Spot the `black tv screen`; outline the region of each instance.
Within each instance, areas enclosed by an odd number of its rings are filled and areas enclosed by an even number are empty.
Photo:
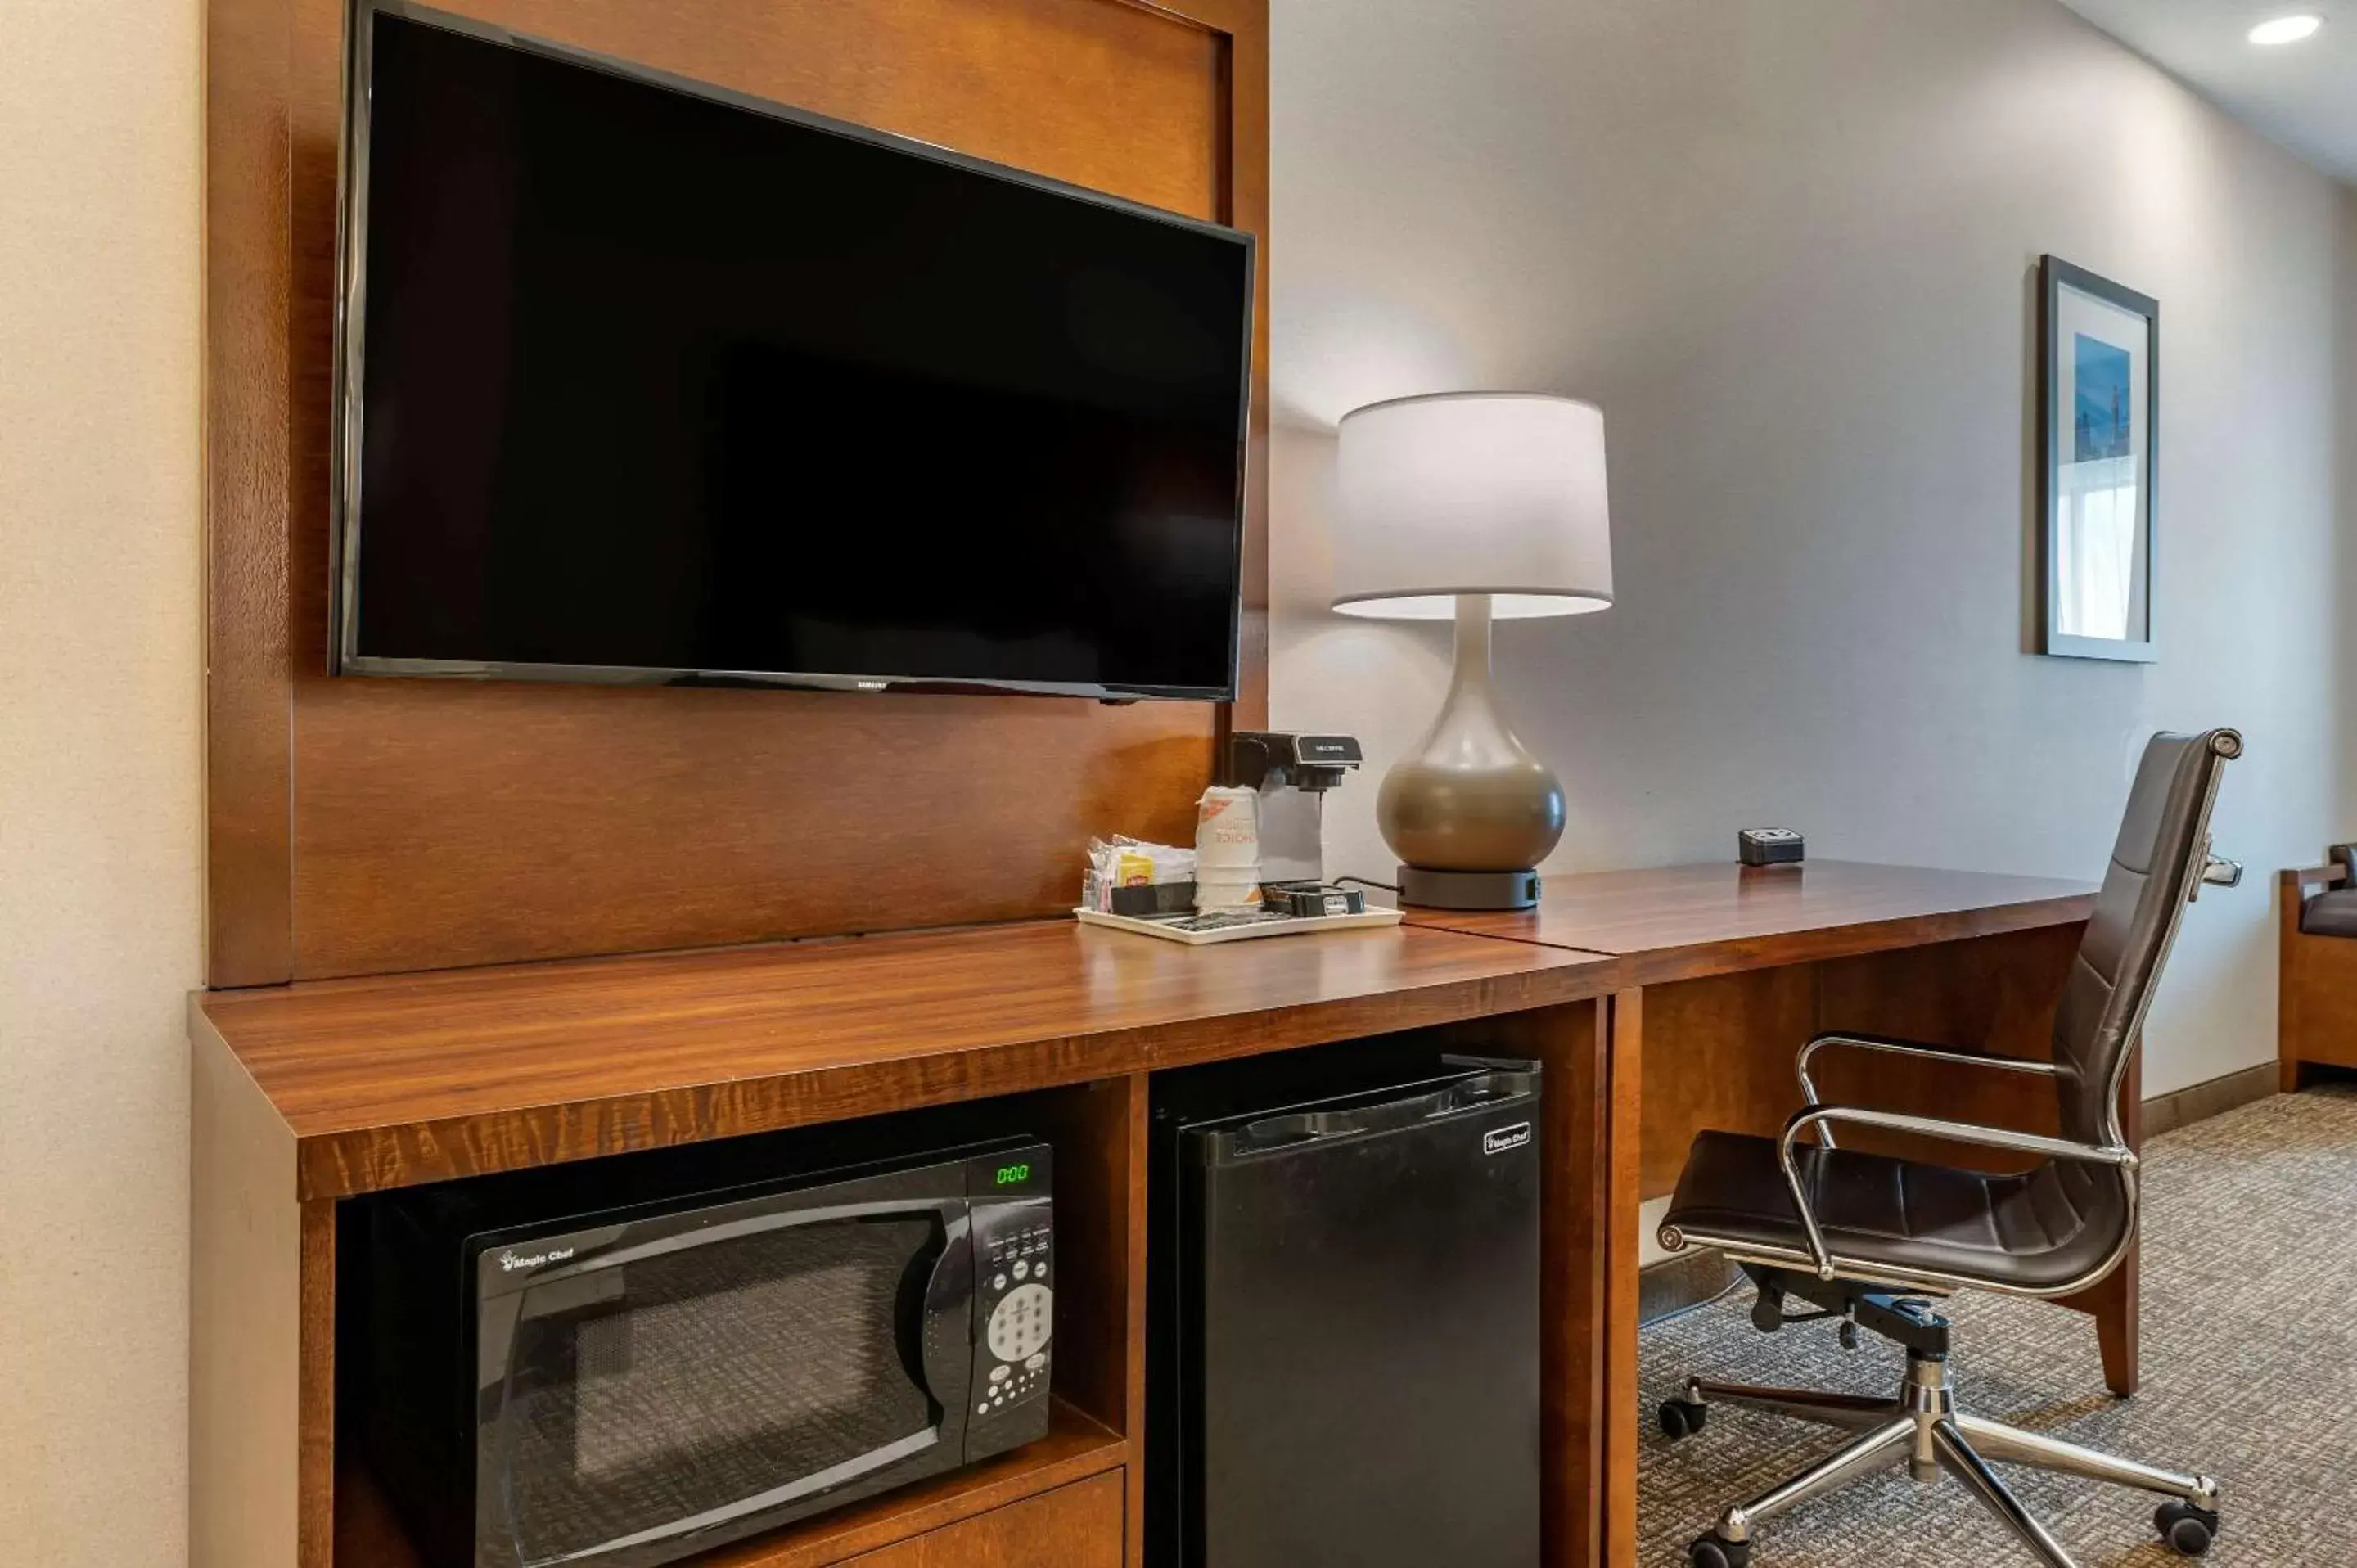
[[[1235,681],[1254,246],[1249,236],[385,0],[355,0],[347,126],[338,486],[336,663],[340,672],[583,680],[745,680],[852,688],[939,684],[1117,696],[1231,697]]]

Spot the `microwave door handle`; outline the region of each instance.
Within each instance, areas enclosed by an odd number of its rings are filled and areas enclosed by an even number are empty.
[[[972,1303],[974,1288],[971,1220],[964,1205],[943,1206],[945,1244],[928,1277],[922,1302],[920,1333],[922,1380],[930,1395],[945,1410],[960,1411],[967,1397],[970,1374]],[[952,1317],[957,1333],[938,1335],[934,1331],[937,1320]]]
[[[526,1568],[554,1568],[558,1564],[595,1564],[600,1560],[660,1542],[675,1541],[845,1485],[861,1477],[897,1465],[939,1444],[940,1432],[929,1428],[788,1484],[697,1514],[673,1520],[558,1556],[533,1560]],[[680,1554],[675,1551],[664,1554],[663,1562]]]

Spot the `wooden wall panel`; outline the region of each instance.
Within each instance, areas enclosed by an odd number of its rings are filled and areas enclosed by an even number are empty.
[[[241,27],[215,26],[208,87],[217,105],[211,149],[238,160],[210,197],[213,370],[212,983],[220,985],[1019,918],[1065,908],[1091,832],[1182,838],[1228,712],[1213,704],[578,687],[327,678],[328,457],[342,5],[336,0],[227,0]],[[1266,53],[1263,0],[453,0],[452,10],[1266,234]],[[1264,249],[1248,507],[1243,723],[1265,714],[1266,254]],[[263,174],[274,134],[284,143],[275,197]]]
[[[1234,727],[1250,730],[1268,725],[1269,502],[1267,480],[1271,409],[1271,270],[1269,263],[1269,71],[1266,0],[1188,0],[1182,8],[1225,37],[1226,137],[1224,146],[1225,221],[1260,236],[1248,432],[1243,603],[1239,697],[1229,712]]]
[[[288,303],[293,268],[287,245],[289,186],[286,91],[291,42],[282,0],[213,0],[206,13],[208,55],[236,69],[208,71],[206,86],[205,467],[207,642],[208,972],[218,984],[240,984],[283,978],[291,971],[286,519],[289,513]]]
[[[296,977],[312,978],[1046,916],[1073,904],[1087,836],[1116,830],[1165,842],[1192,836],[1193,801],[1211,774],[1211,710],[1163,705],[1114,709],[1061,700],[546,687],[310,679],[298,693],[295,879]]]

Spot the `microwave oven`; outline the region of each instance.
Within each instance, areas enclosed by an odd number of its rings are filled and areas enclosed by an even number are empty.
[[[1024,1444],[1049,1433],[1055,1266],[1049,1148],[1017,1139],[599,1209],[564,1207],[600,1189],[596,1162],[554,1183],[501,1187],[500,1176],[386,1195],[361,1219],[370,1305],[354,1372],[370,1465],[431,1568],[650,1568]]]

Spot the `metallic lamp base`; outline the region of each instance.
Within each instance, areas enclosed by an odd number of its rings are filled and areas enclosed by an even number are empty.
[[[1540,901],[1540,877],[1535,870],[1497,871],[1448,871],[1402,865],[1398,872],[1402,905],[1455,910],[1513,910],[1532,908]]]

